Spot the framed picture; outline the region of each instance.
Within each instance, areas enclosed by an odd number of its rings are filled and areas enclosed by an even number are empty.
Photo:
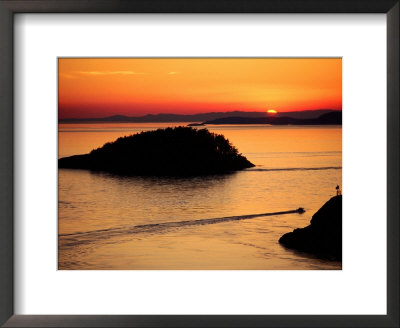
[[[399,1],[354,1],[344,4],[333,1],[306,2],[290,0],[239,3],[132,1],[93,1],[85,4],[65,1],[1,1],[1,72],[1,230],[0,322],[5,326],[257,326],[278,327],[321,326],[398,326],[398,230],[399,112],[398,91]]]

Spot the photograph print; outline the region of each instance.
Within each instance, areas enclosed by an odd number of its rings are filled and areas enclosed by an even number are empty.
[[[342,270],[342,58],[58,58],[58,270]]]

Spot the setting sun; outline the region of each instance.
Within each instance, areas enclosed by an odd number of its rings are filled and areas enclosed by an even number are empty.
[[[270,109],[266,111],[268,112],[266,113],[271,114],[277,114],[277,111],[273,109]]]

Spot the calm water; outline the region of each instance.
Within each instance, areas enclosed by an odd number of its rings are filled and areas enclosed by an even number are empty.
[[[277,242],[281,235],[296,228],[308,225],[312,215],[335,193],[335,185],[341,184],[342,166],[341,148],[342,132],[341,127],[303,126],[208,126],[209,131],[224,134],[256,167],[231,174],[198,178],[169,178],[123,177],[109,174],[79,170],[59,169],[59,269],[296,269],[341,269],[341,263],[321,260],[305,254],[285,249]],[[121,136],[141,131],[175,125],[166,123],[150,124],[59,124],[59,157],[85,153]],[[299,207],[305,208],[305,214],[288,214],[229,221],[218,220],[224,217],[240,218],[247,215],[292,210]],[[192,220],[217,219],[197,222]]]

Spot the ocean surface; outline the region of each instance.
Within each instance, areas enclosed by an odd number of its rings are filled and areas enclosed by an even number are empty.
[[[341,262],[323,260],[307,254],[286,249],[277,242],[281,235],[294,229],[308,225],[313,214],[328,200],[335,195],[335,187],[342,182],[342,126],[267,126],[263,125],[211,126],[206,129],[225,136],[245,156],[257,166],[231,174],[203,177],[185,178],[129,177],[84,170],[58,169],[59,190],[58,225],[58,268],[65,270],[77,269],[146,270],[151,269],[160,270],[197,269],[216,270],[280,270],[341,269]],[[59,158],[87,152],[121,136],[162,127],[187,125],[187,123],[117,123],[113,124],[59,124]],[[302,214],[295,213],[260,216],[254,215],[295,210],[301,206],[307,211]]]

